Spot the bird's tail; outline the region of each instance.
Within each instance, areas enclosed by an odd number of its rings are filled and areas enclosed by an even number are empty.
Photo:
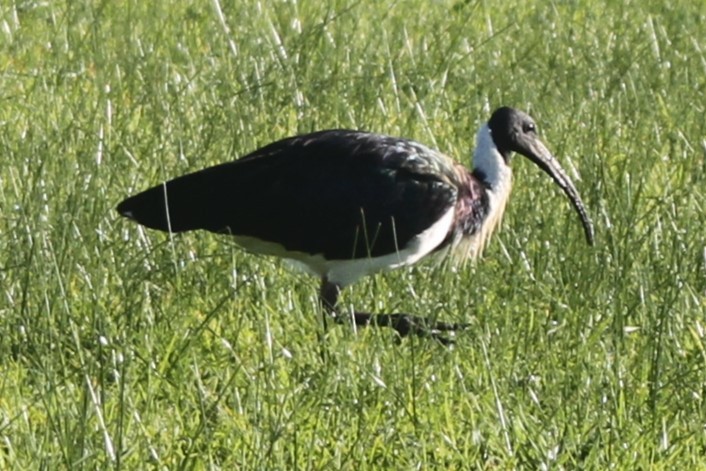
[[[225,230],[221,221],[214,217],[214,207],[219,207],[218,196],[214,192],[214,185],[210,185],[207,178],[198,172],[153,187],[126,199],[117,206],[117,210],[121,215],[147,227],[167,232],[181,232],[199,229],[218,231]]]

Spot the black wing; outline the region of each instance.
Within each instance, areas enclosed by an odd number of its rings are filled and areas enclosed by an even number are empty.
[[[456,189],[438,169],[452,165],[444,156],[411,141],[357,131],[331,130],[285,139],[266,146],[241,159],[182,176],[124,200],[117,208],[120,213],[150,228],[175,232],[201,229],[251,237],[280,244],[287,250],[323,255],[327,259],[352,259],[389,254],[403,248],[416,235],[428,228],[456,203]]]

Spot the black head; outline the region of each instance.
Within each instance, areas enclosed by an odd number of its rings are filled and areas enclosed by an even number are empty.
[[[523,155],[534,163],[550,176],[562,189],[569,198],[581,219],[588,243],[592,245],[594,238],[593,227],[578,192],[573,183],[557,161],[538,136],[535,122],[529,115],[521,111],[508,107],[501,107],[494,111],[488,123],[492,138],[498,151],[508,164],[513,151]]]
[[[488,122],[488,126],[491,131],[493,140],[497,149],[508,164],[513,151],[527,156],[538,139],[536,125],[533,119],[527,114],[519,110],[508,107],[502,107],[495,110]]]

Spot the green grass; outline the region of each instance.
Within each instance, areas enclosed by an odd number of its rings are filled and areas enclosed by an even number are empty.
[[[295,1],[169,2],[107,1],[41,2],[10,0],[0,6],[0,469],[706,469],[706,100],[706,6],[701,2],[628,1],[502,2],[464,1]],[[567,201],[545,175],[519,157],[514,160],[516,184],[504,223],[480,263],[457,270],[428,265],[372,277],[346,291],[343,301],[367,310],[427,313],[473,325],[452,350],[416,338],[397,342],[389,332],[330,328],[322,343],[316,280],[290,272],[284,263],[243,253],[225,237],[196,233],[170,238],[121,220],[113,208],[123,197],[169,177],[234,158],[283,136],[329,127],[362,128],[419,139],[467,162],[478,125],[501,103],[529,110],[537,120],[546,141],[574,177],[597,227],[597,245],[590,249]]]

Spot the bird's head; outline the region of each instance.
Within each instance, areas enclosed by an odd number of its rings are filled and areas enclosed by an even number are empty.
[[[568,197],[580,217],[588,243],[593,245],[594,239],[594,233],[593,226],[578,192],[573,183],[552,154],[538,136],[535,122],[528,114],[510,107],[501,107],[494,111],[486,126],[481,130],[483,134],[485,127],[486,136],[479,136],[479,141],[484,138],[493,142],[487,142],[486,147],[494,147],[493,153],[502,157],[504,164],[508,166],[513,152],[518,153],[528,158],[552,178]],[[487,158],[477,154],[475,158],[476,166],[483,163]]]

